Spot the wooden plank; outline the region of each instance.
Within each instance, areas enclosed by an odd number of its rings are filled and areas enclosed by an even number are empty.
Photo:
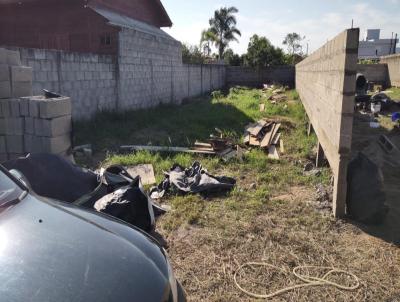
[[[212,148],[212,145],[208,143],[204,143],[197,141],[196,141],[194,145],[196,146],[194,147],[199,147]]]
[[[279,122],[277,125],[276,123],[269,143],[271,146],[274,137],[275,137],[280,129],[281,125]]]
[[[263,128],[267,126],[267,122],[262,120],[260,121],[258,121],[256,125],[247,129],[250,135],[256,136],[260,133]]]
[[[280,141],[280,151],[283,155],[285,152],[284,143],[282,139]]]
[[[135,178],[135,177],[140,176],[142,184],[145,185],[151,185],[156,183],[156,182],[153,165],[149,164],[144,164],[135,166],[131,167],[128,167],[127,170],[130,175]]]
[[[277,133],[274,137],[271,142],[272,145],[277,145],[279,143],[281,135],[281,133]]]
[[[258,123],[252,123],[248,124],[245,128],[245,133],[248,133],[250,129],[254,128],[257,124]]]
[[[276,128],[276,124],[273,124],[273,125],[269,132],[268,131],[262,140],[260,146],[263,148],[269,147],[272,136],[274,132],[275,126]]]
[[[214,155],[217,153],[216,152],[188,149],[190,148],[178,147],[158,146],[150,146],[130,145],[125,145],[120,147],[121,152],[122,151],[144,151],[161,152],[188,153],[203,154],[207,154]]]
[[[271,145],[268,150],[268,158],[272,159],[279,160],[280,158],[279,154],[275,145]]]
[[[260,146],[260,142],[256,137],[252,136],[250,136],[249,144],[253,146]]]

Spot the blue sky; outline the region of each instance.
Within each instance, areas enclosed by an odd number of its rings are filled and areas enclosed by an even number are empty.
[[[367,28],[382,28],[381,37],[390,39],[392,32],[397,32],[400,36],[400,0],[357,1],[349,0],[332,0],[328,1],[302,0],[283,0],[279,1],[257,0],[162,0],[162,1],[174,24],[171,29],[164,29],[178,40],[192,44],[199,44],[201,30],[208,27],[208,20],[213,14],[214,10],[222,6],[235,6],[239,9],[238,20],[238,28],[243,32],[239,43],[232,42],[231,46],[236,52],[241,53],[245,52],[250,38],[254,33],[265,36],[276,46],[284,47],[282,42],[286,33],[296,32],[306,37],[304,44],[309,43],[310,51],[317,49],[334,36],[345,29],[351,27],[351,22],[353,18],[355,27],[360,27],[362,37]]]

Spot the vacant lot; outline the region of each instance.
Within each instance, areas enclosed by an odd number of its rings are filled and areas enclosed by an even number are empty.
[[[246,289],[259,293],[266,293],[299,283],[290,273],[293,268],[300,265],[334,267],[352,272],[359,277],[361,286],[357,290],[349,291],[323,286],[298,289],[279,296],[275,301],[397,301],[400,297],[400,252],[397,246],[365,234],[360,227],[348,221],[334,220],[325,208],[328,195],[331,176],[329,169],[325,168],[319,176],[304,176],[303,168],[306,163],[314,158],[315,136],[307,137],[305,113],[295,91],[286,92],[290,100],[276,105],[270,104],[261,90],[233,89],[224,96],[216,98],[200,98],[182,106],[171,106],[122,114],[102,114],[92,121],[75,125],[75,144],[92,143],[98,152],[94,161],[85,164],[93,167],[115,163],[126,165],[153,163],[158,181],[163,177],[163,170],[168,170],[174,162],[186,166],[198,159],[211,174],[231,176],[237,179],[237,187],[226,196],[202,197],[197,195],[169,196],[162,201],[173,208],[158,221],[157,229],[168,243],[168,250],[177,276],[184,286],[191,301],[251,301],[252,299],[236,288],[233,278],[235,272],[243,263],[265,261],[283,270],[249,268],[237,278]],[[225,163],[214,157],[182,154],[164,154],[141,152],[134,154],[120,155],[116,153],[119,145],[128,144],[187,146],[193,144],[196,139],[205,140],[218,127],[227,136],[239,141],[247,124],[262,117],[277,118],[283,122],[282,136],[286,150],[280,161],[270,161],[262,150],[254,149],[249,151],[242,162],[235,160]],[[334,275],[333,280],[349,285],[349,279]],[[266,104],[266,112],[260,112],[258,106],[262,102]],[[315,276],[322,276],[324,272],[310,272]]]

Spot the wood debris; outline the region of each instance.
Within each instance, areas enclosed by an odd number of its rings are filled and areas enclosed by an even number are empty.
[[[268,151],[268,157],[274,159],[279,159],[278,148],[283,150],[283,143],[281,139],[281,134],[279,131],[281,127],[281,123],[273,121],[265,120],[264,119],[254,123],[250,124],[245,128],[244,143],[248,145],[262,148]],[[282,153],[285,151],[281,151]]]

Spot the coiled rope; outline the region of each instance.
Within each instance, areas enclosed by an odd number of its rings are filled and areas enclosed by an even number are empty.
[[[342,270],[330,267],[312,266],[299,266],[295,267],[292,271],[293,275],[299,279],[304,282],[304,283],[291,286],[284,288],[272,293],[266,294],[259,294],[249,291],[245,289],[239,284],[237,280],[237,276],[245,267],[262,266],[272,268],[281,272],[286,273],[283,269],[270,264],[265,262],[249,262],[240,266],[238,270],[234,274],[234,280],[235,284],[241,291],[250,296],[255,298],[259,298],[268,299],[296,289],[307,287],[318,286],[332,286],[342,290],[350,291],[358,289],[360,287],[360,283],[358,277],[352,273]],[[352,278],[355,284],[352,286],[347,286],[331,281],[326,278],[333,274],[339,274],[346,275]],[[324,276],[320,278],[318,277],[308,276],[300,274],[298,271],[304,269],[312,269],[310,268],[325,270],[329,270]]]

